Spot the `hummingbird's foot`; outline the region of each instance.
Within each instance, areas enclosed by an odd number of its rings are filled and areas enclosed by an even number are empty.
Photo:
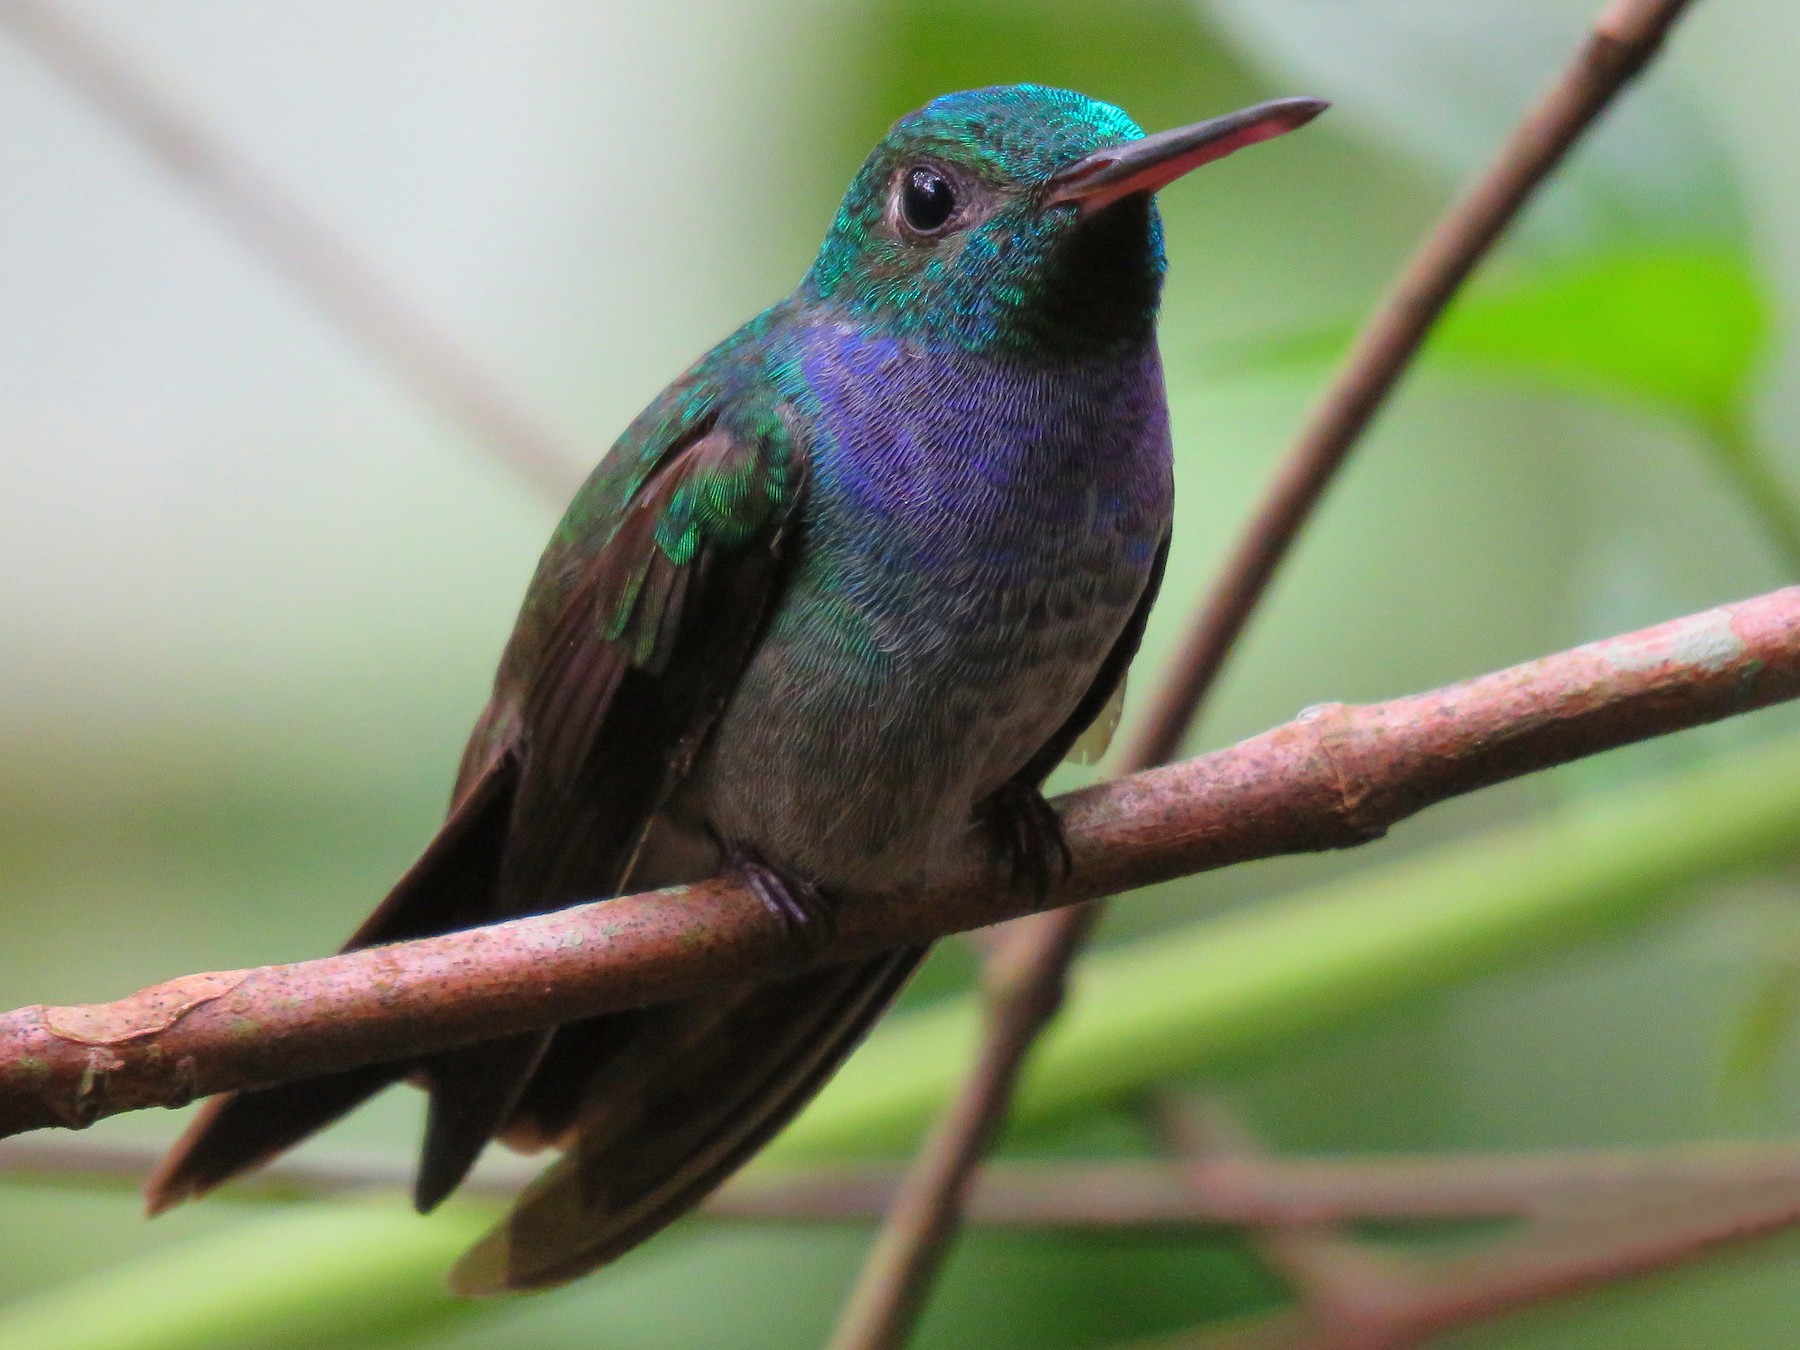
[[[1038,788],[1014,781],[1000,788],[977,806],[977,822],[985,829],[1009,867],[1013,885],[1043,899],[1056,881],[1066,880],[1073,870],[1073,860],[1059,817]]]
[[[743,848],[733,848],[727,851],[731,866],[805,955],[812,956],[829,947],[837,935],[837,921],[834,907],[816,885],[784,873]]]

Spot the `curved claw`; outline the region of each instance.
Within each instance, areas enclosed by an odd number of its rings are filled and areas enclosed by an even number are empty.
[[[1067,880],[1073,869],[1073,861],[1061,821],[1039,789],[1011,782],[987,798],[978,809],[977,818],[1010,868],[1011,883],[1042,900],[1056,882]]]
[[[837,920],[834,907],[819,889],[809,882],[790,876],[743,850],[732,850],[731,866],[804,953],[812,956],[830,946],[837,933]]]

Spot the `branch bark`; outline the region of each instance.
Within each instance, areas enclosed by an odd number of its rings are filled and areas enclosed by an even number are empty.
[[[1228,560],[1125,760],[1128,772],[1163,763],[1174,754],[1268,584],[1344,460],[1399,381],[1454,295],[1540,185],[1631,79],[1647,65],[1690,0],[1614,0],[1597,20],[1572,62],[1524,119],[1487,171],[1456,201],[1416,252],[1359,336]],[[861,1271],[833,1333],[829,1350],[896,1350],[909,1334],[956,1230],[958,1209],[983,1154],[999,1133],[1030,1048],[1060,1009],[1067,973],[1099,915],[1085,906],[1020,924],[993,958],[986,1032],[974,1066],[956,1098],[934,1126]]]
[[[905,894],[846,898],[835,937],[822,951],[803,953],[748,890],[728,876],[428,939],[288,965],[189,975],[109,1004],[31,1007],[0,1017],[0,1136],[51,1126],[81,1127],[107,1115],[383,1061],[412,1058],[465,1043],[683,996],[723,982],[763,979],[1014,918],[1041,903],[1003,886],[992,854],[971,836],[933,885]],[[1075,869],[1041,904],[1065,905],[1256,858],[1363,844],[1429,804],[1518,775],[1800,695],[1800,587],[1793,587],[1408,698],[1362,707],[1330,704],[1224,751],[1059,798]]]

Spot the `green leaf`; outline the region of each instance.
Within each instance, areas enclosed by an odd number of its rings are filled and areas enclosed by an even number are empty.
[[[1524,380],[1572,393],[1605,398],[1686,421],[1786,559],[1800,570],[1800,507],[1752,433],[1751,398],[1772,330],[1768,287],[1743,250],[1719,244],[1635,244],[1517,268],[1497,279],[1478,283],[1458,298],[1428,340],[1422,361],[1484,377]],[[1345,350],[1355,325],[1341,322],[1224,351],[1213,364],[1229,372],[1323,363]]]
[[[1679,247],[1619,250],[1537,268],[1515,280],[1482,287],[1454,305],[1428,343],[1428,356],[1491,370],[1527,375],[1564,388],[1656,406],[1686,416],[1712,435],[1731,434],[1741,425],[1754,376],[1771,328],[1763,290],[1746,257],[1736,250]]]
[[[1745,255],[1735,249],[1701,246],[1641,247],[1617,249],[1513,269],[1500,279],[1478,281],[1457,299],[1427,341],[1424,360],[1450,363],[1480,373],[1527,377],[1563,389],[1648,405],[1681,415],[1709,434],[1737,434],[1771,328],[1765,288]],[[1215,351],[1208,363],[1225,373],[1317,365],[1340,356],[1357,330],[1348,319]]]
[[[1733,249],[1677,248],[1622,250],[1567,264],[1539,268],[1530,278],[1481,290],[1450,310],[1427,348],[1428,356],[1481,372],[1520,376],[1577,393],[1608,397],[1683,417],[1701,434],[1702,442],[1791,565],[1800,570],[1800,507],[1752,433],[1751,394],[1772,328],[1765,288],[1745,255]]]
[[[1582,141],[1511,232],[1541,258],[1526,271],[1463,295],[1430,344],[1433,357],[1676,413],[1696,426],[1710,455],[1789,563],[1800,570],[1800,506],[1750,431],[1749,388],[1769,335],[1769,291],[1746,254],[1747,210],[1735,171],[1713,132],[1669,79],[1641,80]],[[1195,0],[1208,15],[1259,61],[1335,101],[1334,118],[1461,181],[1484,167],[1536,94],[1569,59],[1592,15],[1553,0],[1473,0],[1457,5],[1422,5],[1413,0],[1371,0],[1351,7],[1324,0]],[[1350,330],[1336,326],[1260,346],[1263,359],[1316,358],[1341,347]],[[1542,261],[1548,240],[1561,260]]]

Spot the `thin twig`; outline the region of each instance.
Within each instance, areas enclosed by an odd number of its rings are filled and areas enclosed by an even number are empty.
[[[1385,1310],[1407,1294],[1410,1271],[1402,1258],[1351,1238],[1335,1221],[1309,1216],[1296,1222],[1276,1221],[1250,1225],[1247,1236],[1255,1253],[1294,1290],[1304,1325],[1329,1328],[1329,1334],[1355,1346],[1373,1327],[1379,1327]],[[1220,1167],[1261,1170],[1271,1164],[1257,1140],[1214,1103],[1192,1103],[1163,1098],[1158,1104],[1152,1120],[1170,1153],[1189,1162],[1196,1187]]]
[[[467,350],[456,343],[290,191],[163,90],[123,52],[77,22],[52,0],[0,0],[0,20],[12,35],[203,202],[259,256],[400,377],[414,394],[458,424],[473,440],[561,505],[582,475],[586,459],[569,440],[552,431]]]
[[[1598,18],[1573,60],[1516,129],[1485,173],[1450,207],[1411,259],[1355,340],[1331,386],[1287,456],[1216,581],[1126,760],[1139,768],[1171,759],[1270,580],[1342,463],[1394,389],[1455,294],[1579,138],[1658,52],[1667,32],[1692,0],[1614,0]]]
[[[1520,1211],[1525,1222],[1479,1250],[1446,1256],[1409,1256],[1351,1236],[1336,1225],[1347,1215],[1273,1219],[1252,1225],[1251,1243],[1294,1289],[1295,1308],[1161,1343],[1163,1350],[1408,1350],[1446,1332],[1492,1321],[1513,1311],[1693,1260],[1722,1245],[1753,1239],[1800,1222],[1800,1181],[1790,1178],[1700,1180],[1690,1175],[1606,1188],[1580,1187],[1545,1208]],[[1253,1140],[1216,1115],[1180,1106],[1159,1113],[1161,1131],[1177,1153],[1189,1160],[1196,1189],[1210,1192],[1217,1169],[1280,1170],[1280,1161],[1265,1159]]]
[[[966,837],[930,886],[880,897],[847,897],[838,909],[836,937],[821,950],[804,952],[748,888],[730,876],[464,931],[289,965],[187,976],[110,1004],[23,1008],[0,1018],[0,1136],[48,1126],[82,1126],[105,1115],[387,1061],[411,1061],[447,1048],[833,963],[1254,858],[1360,844],[1433,802],[1538,769],[1800,695],[1800,586],[1555,655],[1423,695],[1370,706],[1321,705],[1279,729],[1195,760],[1070,794],[1058,802],[1073,854],[1073,872],[1042,898],[1001,885],[998,862],[980,837]]]
[[[988,1227],[1128,1232],[1193,1232],[1235,1227],[1303,1226],[1363,1221],[1414,1222],[1575,1217],[1650,1205],[1666,1208],[1720,1194],[1800,1186],[1800,1143],[1713,1142],[1634,1150],[1579,1150],[1508,1154],[1401,1155],[1291,1158],[1212,1153],[1193,1158],[1080,1161],[999,1160],[984,1166],[971,1191],[968,1220]],[[903,1164],[758,1164],[732,1177],[700,1211],[713,1220],[800,1223],[868,1222],[884,1214],[904,1174]],[[164,1145],[107,1143],[64,1132],[0,1141],[0,1183],[89,1190],[136,1190],[161,1159]],[[406,1191],[412,1184],[413,1160],[395,1152],[302,1151],[279,1158],[220,1192],[252,1201],[318,1199],[373,1190]],[[457,1195],[497,1204],[509,1200],[541,1167],[533,1158],[502,1152],[486,1155]]]
[[[983,961],[983,985],[986,995],[982,1038],[975,1065],[928,1133],[867,1254],[828,1343],[828,1350],[897,1350],[909,1336],[957,1230],[983,1155],[999,1136],[1023,1063],[1037,1034],[1058,1013],[1066,985],[1051,973],[1067,970],[1099,913],[1097,901],[1014,921]]]
[[[1453,205],[1417,251],[1354,344],[1333,384],[1296,442],[1214,586],[1170,677],[1126,756],[1127,773],[1164,762],[1174,753],[1273,575],[1346,456],[1392,391],[1451,298],[1573,144],[1653,56],[1688,0],[1616,0],[1602,14],[1569,67],[1528,114],[1485,174]],[[1097,917],[1090,908],[1034,917],[1013,927],[1001,974],[989,980],[990,998],[976,1064],[926,1140],[907,1184],[872,1247],[830,1340],[830,1350],[895,1350],[905,1342],[956,1231],[958,1209],[984,1151],[999,1133],[1030,1049],[1060,1006],[1067,972]]]

